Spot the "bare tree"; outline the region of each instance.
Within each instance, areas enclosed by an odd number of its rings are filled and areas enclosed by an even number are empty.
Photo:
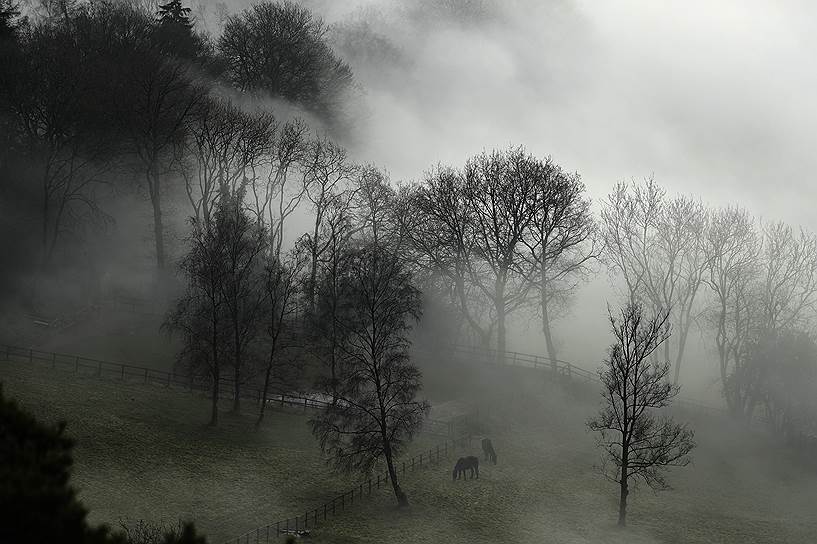
[[[169,333],[181,336],[182,344],[179,360],[193,371],[203,369],[211,380],[212,396],[210,426],[218,423],[218,403],[220,392],[220,381],[229,338],[225,331],[228,325],[226,306],[222,284],[227,275],[224,264],[224,254],[225,242],[223,234],[226,229],[221,228],[221,215],[229,220],[229,211],[222,215],[220,208],[216,212],[216,218],[208,223],[191,218],[192,232],[189,237],[190,250],[179,263],[179,267],[187,282],[185,293],[177,300],[175,306],[169,313],[163,326]]]
[[[689,331],[697,315],[698,294],[708,269],[706,239],[710,213],[699,201],[683,196],[668,199],[664,190],[650,178],[642,185],[630,186],[621,182],[608,198],[602,213],[602,229],[608,259],[615,271],[621,274],[625,282],[630,300],[649,304],[655,313],[669,312],[671,321],[678,332],[675,352],[675,381],[678,381]],[[671,358],[671,343],[664,343],[665,358]]]
[[[203,102],[189,122],[189,137],[187,152],[193,163],[192,167],[185,169],[186,192],[195,217],[200,221],[209,222],[214,204],[220,194],[233,194],[254,187],[265,174],[261,171],[268,166],[269,158],[268,152],[273,143],[277,125],[271,114],[262,112],[255,114],[246,113],[226,99],[214,98]]]
[[[122,4],[96,8],[93,24],[88,26],[93,34],[91,47],[99,48],[108,59],[111,83],[109,89],[123,148],[133,160],[131,164],[137,174],[137,183],[146,190],[153,214],[153,231],[157,269],[164,269],[167,259],[165,245],[163,202],[166,183],[177,166],[175,150],[182,144],[189,119],[206,95],[206,90],[198,84],[196,72],[190,64],[167,54],[156,40],[155,22],[147,12],[139,8]]]
[[[629,302],[617,318],[608,310],[612,331],[616,339],[599,374],[603,386],[602,393],[605,403],[597,417],[587,422],[590,430],[598,432],[598,445],[603,451],[602,473],[609,479],[619,484],[620,492],[618,525],[625,526],[627,501],[631,482],[643,481],[654,490],[669,488],[662,472],[666,467],[685,466],[689,463],[688,453],[694,448],[693,433],[686,425],[677,424],[668,416],[656,416],[652,410],[667,407],[680,388],[668,380],[670,363],[649,363],[648,359],[670,335],[668,312],[650,318],[644,317],[642,304]]]
[[[650,179],[642,186],[635,185],[632,189],[625,183],[618,183],[613,192],[608,195],[601,212],[601,231],[604,242],[605,256],[614,274],[620,274],[624,281],[629,302],[643,301],[645,286],[647,280],[647,262],[652,234],[665,192]]]
[[[469,234],[474,241],[468,245],[476,257],[467,261],[469,265],[468,275],[470,280],[493,304],[497,322],[497,353],[501,354],[506,351],[506,322],[507,316],[527,303],[530,283],[525,279],[530,276],[529,264],[523,255],[523,241],[534,218],[534,206],[538,178],[545,175],[542,162],[527,154],[522,147],[475,156],[467,161],[464,171],[464,197],[467,204],[471,228]]]
[[[751,337],[756,320],[753,293],[759,271],[760,240],[754,220],[748,212],[739,208],[724,208],[713,213],[707,239],[709,259],[708,275],[705,280],[714,296],[712,317],[715,331],[715,343],[718,355],[721,384],[728,407],[735,416],[746,413],[749,399],[747,394],[749,389],[743,380],[744,348]]]
[[[288,359],[282,355],[291,353],[292,348],[300,347],[300,328],[296,316],[300,275],[304,266],[304,259],[302,253],[294,251],[281,260],[274,254],[264,268],[264,315],[267,349],[262,400],[256,425],[260,425],[264,416],[269,388],[274,383],[281,385],[289,384],[296,377],[300,369],[296,361],[297,356],[291,355]]]
[[[217,225],[222,243],[221,257],[224,274],[220,284],[230,335],[230,352],[234,373],[234,394],[233,411],[239,411],[242,380],[242,374],[250,362],[247,357],[249,346],[257,337],[265,299],[265,274],[263,274],[264,256],[268,248],[266,232],[248,213],[244,205],[244,191],[240,190],[234,193],[224,191],[219,198]]]
[[[813,320],[815,307],[817,303],[817,236],[801,228],[798,233],[784,223],[778,222],[762,226],[763,240],[760,301],[762,316],[761,327],[770,330],[776,330],[806,326]]]
[[[269,164],[265,176],[253,176],[253,181],[250,185],[252,194],[251,207],[257,218],[269,230],[271,252],[275,255],[281,256],[283,244],[284,228],[287,220],[297,209],[306,192],[308,181],[307,172],[304,168],[307,146],[305,135],[307,128],[301,121],[296,120],[281,125],[277,131],[269,149]]]
[[[393,213],[393,208],[397,195],[391,184],[387,173],[372,165],[366,165],[360,169],[355,179],[354,200],[356,230],[365,243],[369,243],[392,247],[395,251],[399,250],[398,226]]]
[[[322,238],[322,229],[325,225],[327,214],[332,213],[331,208],[349,207],[354,194],[348,185],[356,170],[355,166],[348,161],[345,149],[324,138],[310,142],[304,166],[308,176],[305,195],[312,205],[314,220],[311,232],[305,235],[303,242],[310,252],[310,269],[306,287],[309,306],[313,309],[315,302],[315,289],[319,264],[325,251],[329,250],[333,240]],[[332,223],[332,217],[327,220]]]
[[[469,262],[474,258],[471,217],[464,193],[464,179],[461,173],[450,167],[439,166],[425,174],[424,181],[406,195],[404,206],[412,212],[401,216],[404,223],[402,230],[406,233],[417,262],[431,280],[439,277],[438,283],[442,291],[448,294],[451,304],[477,337],[480,345],[486,349],[490,348],[491,340],[495,326],[495,315],[490,314],[492,306],[489,300],[469,282],[468,271],[476,267]]]
[[[319,238],[325,242],[317,264],[314,296],[315,304],[310,306],[309,321],[310,341],[311,351],[329,372],[328,385],[332,392],[333,405],[337,400],[337,391],[342,358],[340,350],[344,337],[344,330],[340,325],[345,319],[346,306],[344,302],[343,284],[349,261],[353,230],[353,225],[349,207],[339,199],[334,199],[324,213]],[[307,251],[311,252],[311,247],[307,243]]]
[[[428,403],[417,401],[415,397],[421,386],[419,370],[409,362],[407,334],[412,322],[420,317],[420,293],[412,284],[411,276],[396,257],[381,247],[370,245],[351,254],[343,287],[348,311],[345,319],[338,324],[344,329],[345,339],[341,347],[344,360],[344,369],[337,388],[338,401],[312,420],[312,427],[323,451],[329,454],[336,468],[369,472],[379,458],[384,458],[397,502],[402,507],[409,503],[398,482],[394,459],[419,428],[429,408]]]
[[[576,289],[578,280],[587,272],[592,262],[599,256],[600,250],[596,238],[596,226],[590,210],[590,201],[584,195],[585,188],[578,175],[567,174],[548,158],[541,166],[535,189],[533,216],[529,228],[529,235],[523,238],[522,243],[528,248],[531,274],[530,280],[538,291],[542,328],[548,354],[555,369],[557,362],[557,353],[551,330],[556,311]]]
[[[39,214],[41,245],[41,263],[46,266],[51,260],[59,241],[84,219],[103,216],[96,199],[96,191],[105,181],[103,175],[110,167],[108,157],[112,150],[108,114],[100,105],[99,94],[94,62],[90,61],[77,44],[77,36],[68,28],[59,24],[43,23],[21,34],[19,53],[7,56],[8,65],[4,67],[8,80],[3,84],[4,100],[11,121],[8,125],[17,148],[27,159],[28,167],[36,171],[34,180],[38,186]]]

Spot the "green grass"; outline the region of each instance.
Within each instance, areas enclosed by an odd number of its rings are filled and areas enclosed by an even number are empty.
[[[669,474],[674,490],[656,494],[643,487],[630,494],[629,527],[623,531],[616,528],[617,488],[599,476],[593,467],[599,459],[583,423],[593,413],[595,400],[579,400],[524,377],[521,384],[500,384],[495,377],[486,377],[485,383],[468,385],[500,457],[498,466],[482,466],[481,479],[451,482],[451,461],[422,469],[401,479],[412,506],[399,511],[387,489],[358,504],[314,532],[314,543],[358,543],[395,542],[428,543],[563,542],[677,543],[814,542],[817,530],[813,507],[817,502],[817,474],[814,467],[760,433],[729,428],[721,422],[694,421],[698,442],[693,465]],[[224,413],[219,428],[207,428],[208,400],[156,386],[123,385],[65,374],[52,374],[18,363],[0,363],[0,375],[7,393],[47,420],[67,419],[69,432],[77,439],[74,481],[95,522],[116,523],[119,518],[161,520],[192,518],[216,544],[256,526],[312,508],[351,486],[354,479],[334,474],[324,462],[301,414],[273,412],[259,431],[254,431],[250,405],[243,416]],[[426,374],[432,382],[447,371],[438,369]],[[425,448],[435,441],[423,436],[415,448]],[[471,453],[478,454],[479,440],[474,440]],[[444,387],[433,394],[440,399]]]

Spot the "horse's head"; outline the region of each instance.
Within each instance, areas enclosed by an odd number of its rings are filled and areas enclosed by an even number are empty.
[[[465,462],[465,458],[459,458],[457,461],[453,470],[453,475],[452,473],[453,480],[456,480],[457,478],[458,473],[464,470],[463,466]]]

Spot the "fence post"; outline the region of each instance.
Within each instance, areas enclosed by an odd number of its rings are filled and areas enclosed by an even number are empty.
[[[371,490],[372,492],[371,485],[371,479],[369,479],[367,483],[368,485],[368,494],[371,495]]]
[[[282,392],[281,397],[281,406],[283,409],[284,405],[284,395]]]
[[[308,411],[307,410],[307,405],[308,399],[306,398],[304,398],[304,412]]]
[[[327,518],[327,505],[325,502],[323,506],[324,510],[324,520],[328,519]]]
[[[34,349],[30,348],[29,353],[29,363],[32,363],[33,361],[33,350]]]
[[[304,529],[306,529],[308,528],[308,511],[305,512]]]
[[[149,369],[145,368],[144,373],[144,378],[145,382],[143,383],[147,384],[148,382],[148,370]]]
[[[120,365],[121,367],[121,380],[124,381],[125,377],[125,365]]]
[[[280,535],[280,521],[277,521],[276,524],[276,537],[279,537]]]
[[[403,460],[402,465],[402,470],[403,474],[405,474],[406,466],[405,467],[405,463]]]
[[[377,489],[379,489],[380,485],[380,475],[378,472],[376,483]]]
[[[568,377],[570,379],[572,379],[572,370],[571,363],[569,362],[566,363],[567,367],[567,371]]]
[[[414,469],[415,459],[413,456],[411,459],[411,466],[412,472]]]

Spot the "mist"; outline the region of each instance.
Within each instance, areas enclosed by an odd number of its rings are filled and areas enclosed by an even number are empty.
[[[799,0],[702,2],[662,5],[640,1],[532,0],[172,1],[0,0],[0,419],[58,454],[65,477],[43,485],[20,478],[6,494],[9,504],[38,505],[35,489],[57,493],[79,516],[76,541],[115,544],[214,542],[401,542],[811,542],[817,530],[810,508],[817,496],[813,455],[817,448],[817,192],[814,152],[817,76],[808,56],[817,44],[817,7]],[[24,513],[0,510],[0,540],[49,538],[49,526],[28,523]],[[0,448],[8,478],[37,472],[37,456],[16,456]]]

